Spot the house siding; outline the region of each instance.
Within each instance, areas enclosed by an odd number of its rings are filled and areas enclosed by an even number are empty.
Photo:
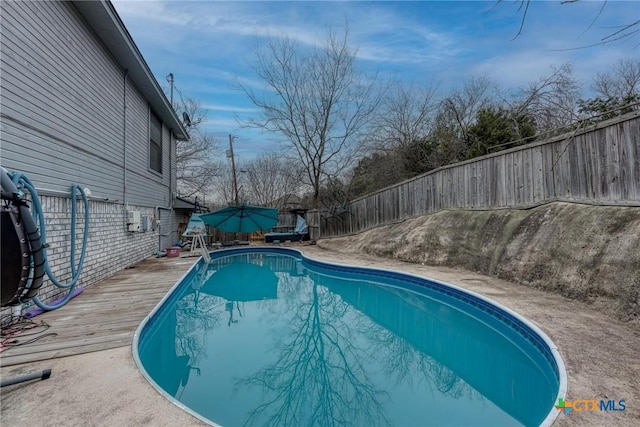
[[[89,30],[82,24],[82,20],[71,4],[54,2],[1,2],[2,14],[1,31],[2,57],[0,61],[2,101],[3,167],[28,171],[32,180],[41,186],[56,190],[69,190],[69,170],[72,166],[75,180],[92,189],[94,194],[115,200],[122,191],[122,72],[109,55],[100,49],[100,44]]]
[[[170,132],[163,123],[162,146],[163,159],[162,174],[152,171],[149,167],[149,121],[150,107],[137,89],[132,83],[128,81],[127,90],[127,123],[126,127],[127,141],[127,186],[127,202],[131,201],[138,204],[151,207],[170,207],[171,201],[171,193],[170,164],[173,163],[170,158],[171,144],[176,145],[169,138]]]
[[[163,124],[163,174],[159,175],[148,168],[148,136],[149,105],[140,92],[90,29],[70,2],[1,2],[2,19],[1,56],[0,62],[2,101],[1,130],[3,134],[2,163],[6,169],[27,171],[38,187],[67,192],[71,180],[89,188],[96,197],[152,207],[158,206],[169,207],[171,199],[171,142],[168,129]],[[127,166],[126,179],[126,194],[124,193],[125,161]],[[126,160],[123,147],[126,134]],[[126,102],[126,127],[124,119]]]
[[[0,74],[0,123],[1,165],[8,170],[25,172],[38,190],[43,207],[47,235],[49,264],[54,275],[62,282],[70,280],[69,247],[71,200],[69,194],[72,182],[91,190],[90,225],[86,258],[78,286],[83,287],[91,285],[177,242],[177,218],[170,208],[175,185],[175,138],[163,123],[163,174],[157,174],[149,169],[149,102],[71,2],[0,2]],[[126,216],[128,210],[137,210],[143,215],[162,220],[162,226],[146,232],[131,233],[126,230]],[[47,280],[39,293],[40,300],[51,301],[63,292]],[[81,247],[82,229],[78,225],[77,247]],[[80,205],[78,222],[83,222],[84,212]],[[6,307],[0,313],[3,319],[11,312]]]

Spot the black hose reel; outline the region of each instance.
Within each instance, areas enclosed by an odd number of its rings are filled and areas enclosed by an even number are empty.
[[[1,263],[0,302],[2,307],[16,305],[29,301],[35,296],[42,285],[44,274],[44,259],[43,248],[40,235],[24,195],[11,180],[6,170],[2,168],[0,179],[2,187],[0,209],[1,242],[0,255]]]
[[[44,254],[40,235],[23,193],[16,186],[11,180],[6,170],[2,168],[0,172],[1,191],[0,196],[0,237],[1,241],[0,256],[1,263],[0,268],[0,301],[2,307],[16,305],[26,302],[35,296],[42,285],[44,274]],[[51,368],[46,370],[10,378],[3,378],[0,382],[0,388],[36,379],[46,380],[51,376]]]

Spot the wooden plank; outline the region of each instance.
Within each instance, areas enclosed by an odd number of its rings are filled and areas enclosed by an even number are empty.
[[[625,123],[620,123],[618,126],[617,136],[619,140],[620,178],[620,186],[621,192],[620,196],[622,200],[633,200],[635,193],[635,186],[636,184],[633,179],[634,175],[634,156],[631,140],[632,140],[629,126]]]
[[[39,315],[33,320],[47,322],[51,327],[43,333],[56,333],[57,336],[43,338],[39,341],[9,349],[0,354],[0,363],[5,366],[107,349],[130,344],[132,336],[142,321],[175,283],[197,260],[191,258],[161,259],[151,258],[138,264],[138,268],[124,270],[109,278],[91,287],[60,309]],[[132,288],[131,283],[136,283]]]
[[[485,207],[484,196],[485,196],[484,185],[485,174],[484,171],[483,162],[478,161],[476,164],[476,189],[477,207]]]
[[[526,206],[527,205],[531,205],[533,202],[534,185],[533,183],[532,160],[532,149],[522,150],[523,156],[522,172],[523,192],[523,197],[522,204]]]
[[[483,181],[482,194],[484,195],[483,200],[483,207],[492,207],[491,198],[492,194],[491,181],[492,168],[493,158],[488,158],[482,161],[483,177]]]
[[[621,198],[620,170],[619,136],[616,125],[605,129],[604,128],[608,149],[607,180],[609,189],[608,200],[617,200]]]
[[[588,154],[585,153],[585,142],[588,135],[579,135],[574,142],[576,162],[575,161],[576,167],[575,174],[577,181],[573,186],[575,199],[583,200],[588,198],[588,193],[586,179],[586,170],[588,166]]]
[[[558,153],[556,165],[556,175],[559,179],[557,187],[560,191],[558,195],[565,198],[571,198],[570,179],[570,168],[568,151],[572,140],[570,139],[560,142],[558,145]]]
[[[433,212],[433,207],[434,203],[433,198],[433,188],[432,190],[434,175],[429,175],[424,177],[421,181],[422,189],[426,197],[424,201],[422,202],[423,212],[425,214]]]
[[[456,207],[459,208],[468,208],[468,165],[460,165],[456,171],[454,190],[456,193],[455,197]]]
[[[127,338],[122,338],[115,340],[99,342],[82,346],[56,349],[44,352],[32,353],[27,353],[14,356],[7,356],[2,358],[2,366],[10,366],[47,360],[61,357],[65,357],[98,351],[127,346],[131,345],[132,340],[132,336]]]
[[[523,178],[523,169],[522,150],[514,153],[513,173],[514,195],[514,206],[519,206],[523,205],[524,201],[523,192],[524,187]]]
[[[635,189],[633,199],[635,201],[640,202],[640,120],[627,123],[628,132],[628,136],[630,147],[630,152],[632,155],[633,159],[631,163],[633,164],[632,172],[630,175],[630,179]]]
[[[89,335],[77,335],[63,336],[64,340],[54,340],[58,337],[51,337],[52,341],[45,341],[48,337],[43,338],[43,343],[38,342],[25,346],[20,346],[6,350],[8,358],[23,354],[32,353],[41,353],[65,349],[69,349],[106,342],[116,341],[124,339],[131,340],[136,329],[127,331],[120,331],[116,333]],[[4,366],[4,357],[3,364]]]
[[[461,196],[462,202],[462,208],[468,209],[470,206],[469,194],[470,168],[469,164],[465,164],[461,166],[462,172],[462,192]]]
[[[450,197],[450,203],[453,208],[460,208],[462,204],[461,201],[461,190],[464,191],[461,185],[462,179],[461,175],[463,171],[461,167],[455,167],[451,169],[451,174]]]
[[[628,152],[630,157],[629,164],[630,169],[629,178],[630,186],[633,190],[631,194],[630,199],[634,201],[640,202],[640,120],[630,121],[625,123],[625,129],[626,133],[625,138],[629,148]]]
[[[422,196],[418,196],[419,186],[419,182],[415,180],[411,182],[410,205],[410,209],[407,213],[408,218],[412,217],[418,214],[418,201]]]
[[[497,169],[499,166],[496,158],[490,158],[488,163],[487,161],[488,171],[487,190],[489,191],[488,198],[489,206],[496,207],[494,206],[499,206],[498,200],[500,193],[498,189],[498,178],[500,175]]]
[[[442,174],[440,170],[434,177],[433,185],[432,189],[434,197],[433,212],[437,212],[442,209]]]
[[[504,205],[504,156],[500,156],[493,159],[492,171],[492,197],[491,202],[493,207],[503,207]]]
[[[606,137],[606,133],[602,131],[594,132],[593,137],[597,139],[599,164],[598,183],[600,195],[600,200],[607,200],[609,197],[609,188],[607,176],[607,170],[609,166],[609,152]]]
[[[532,154],[531,165],[531,169],[533,181],[533,203],[540,203],[545,200],[544,191],[543,157],[542,147],[534,147],[530,150]]]
[[[469,190],[469,208],[478,207],[479,205],[477,196],[478,192],[478,188],[477,179],[478,181],[477,172],[477,164],[478,163],[474,162],[468,165],[469,169],[470,178],[468,182]]]
[[[439,194],[437,184],[438,186],[438,175],[437,173],[433,175],[430,175],[428,183],[429,183],[428,188],[431,196],[429,208],[429,212],[437,212],[439,205]]]
[[[504,155],[505,163],[505,178],[504,199],[506,207],[510,207],[515,205],[514,184],[514,153],[508,153]]]
[[[592,133],[585,136],[584,141],[583,159],[585,166],[585,182],[586,198],[594,200],[599,200],[597,181],[598,157],[595,153],[597,153],[597,145]]]

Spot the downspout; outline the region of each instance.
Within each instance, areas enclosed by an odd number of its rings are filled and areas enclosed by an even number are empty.
[[[173,134],[172,129],[169,129],[169,155],[170,159],[169,170],[169,206],[172,210],[174,204],[173,195],[173,188],[172,184],[173,184],[172,180],[173,176],[173,166],[175,162],[175,159],[173,155]]]
[[[155,209],[157,221],[158,231],[158,252],[162,251],[161,250],[161,238],[169,236],[171,232],[164,234],[162,232],[162,224],[161,220],[160,211],[161,209],[164,210],[171,212],[172,211],[172,207],[166,208],[168,207],[156,206]]]
[[[158,252],[162,251],[161,250],[161,238],[170,236],[172,234],[172,230],[169,230],[165,233],[163,233],[162,226],[162,222],[160,216],[160,210],[162,209],[168,211],[170,215],[173,211],[174,200],[173,199],[173,189],[172,185],[173,173],[173,157],[172,140],[173,134],[172,129],[169,129],[169,156],[170,160],[169,165],[169,200],[168,207],[163,207],[159,206],[155,206],[156,216],[158,219]]]
[[[127,91],[128,73],[128,69],[124,69],[123,92],[123,208],[125,211],[123,216],[124,220],[124,226],[126,232],[127,230],[127,219],[126,217],[127,201],[127,142],[126,144],[127,137]]]

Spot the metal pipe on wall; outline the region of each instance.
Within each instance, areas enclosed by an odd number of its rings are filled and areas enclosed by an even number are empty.
[[[123,215],[123,219],[125,231],[127,231],[127,220],[126,216],[127,202],[127,134],[127,91],[128,73],[128,69],[124,69],[123,90],[123,208],[124,210]]]

